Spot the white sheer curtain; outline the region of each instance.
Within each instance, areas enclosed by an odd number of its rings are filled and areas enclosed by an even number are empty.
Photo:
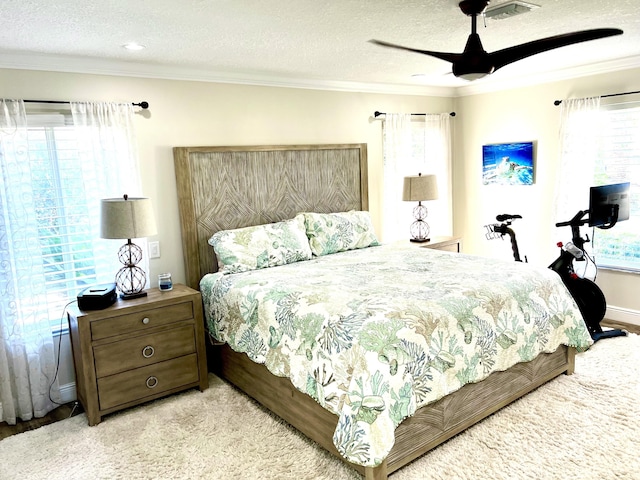
[[[409,226],[406,211],[402,204],[402,178],[408,174],[413,175],[417,174],[412,164],[413,146],[413,138],[410,114],[401,114],[387,113],[384,118],[383,133],[384,164],[383,169],[383,230],[380,235],[381,239],[385,242],[396,240],[402,238],[401,232],[408,232]]]
[[[452,157],[451,116],[448,112],[443,114],[426,115],[424,125],[424,149],[426,162],[432,173],[436,174],[438,181],[438,189],[439,199],[429,202],[429,221],[433,235],[451,235],[453,231],[453,212],[452,205],[453,201],[452,186]]]
[[[412,202],[402,202],[403,177],[411,175],[423,174],[435,174],[437,178],[439,194],[438,200],[426,202],[424,205],[428,208],[428,216],[426,220],[430,227],[431,236],[448,235],[452,234],[451,116],[447,113],[428,115],[414,119],[410,114],[402,114],[386,113],[384,121],[383,133],[384,153],[383,186],[383,230],[380,238],[385,242],[410,238],[409,227],[414,220],[412,210],[416,205]]]
[[[117,240],[103,240],[99,238],[100,198],[121,196],[126,193],[132,196],[140,195],[140,181],[133,121],[133,106],[129,104],[103,103],[71,103],[74,126],[73,141],[65,137],[64,155],[56,159],[60,194],[52,193],[59,205],[54,215],[64,212],[67,232],[74,240],[82,236],[82,255],[86,254],[87,243],[94,271],[76,282],[74,277],[64,289],[46,286],[42,247],[39,242],[39,226],[37,216],[42,209],[33,186],[35,176],[29,154],[27,115],[22,101],[2,100],[0,116],[0,294],[0,420],[13,424],[17,418],[24,420],[42,416],[52,410],[60,400],[58,385],[54,381],[49,398],[49,387],[54,379],[56,366],[50,320],[60,319],[63,305],[74,299],[81,285],[112,281],[119,266],[116,252],[122,242]]]
[[[588,197],[589,187],[593,185],[595,165],[599,150],[598,146],[599,132],[601,128],[598,112],[600,107],[600,97],[585,98],[564,100],[561,105],[560,145],[560,162],[555,191],[555,222],[570,220],[578,211],[588,208]]]
[[[49,394],[50,386],[55,376],[56,366],[52,333],[47,316],[40,307],[46,300],[44,270],[41,260],[41,250],[35,213],[36,207],[32,189],[27,132],[27,121],[24,104],[21,100],[2,100],[0,115],[0,208],[2,213],[0,220],[0,398],[2,413],[0,420],[15,425],[17,417],[26,420],[46,415],[60,401],[58,385],[54,383],[51,388],[51,400]]]
[[[78,148],[84,175],[91,183],[85,190],[96,188],[105,195],[120,196],[126,193],[130,196],[140,196],[140,178],[134,126],[134,110],[132,104],[110,103],[82,103],[76,102],[70,104],[78,140]],[[96,212],[99,212],[99,204],[95,204]]]
[[[72,102],[71,107],[74,127],[77,133],[79,166],[82,174],[84,188],[82,192],[87,210],[92,236],[97,239],[100,235],[100,198],[122,197],[125,193],[131,197],[141,196],[141,187],[135,130],[133,121],[135,113],[132,104]],[[126,241],[114,240],[101,240],[94,244],[94,258],[117,258],[117,249]],[[113,282],[116,272],[122,265],[118,263],[112,270],[102,269],[100,282]],[[139,265],[145,272],[149,271],[148,257],[144,255]],[[135,243],[146,252],[147,239],[137,239]],[[147,288],[150,286],[147,278]]]

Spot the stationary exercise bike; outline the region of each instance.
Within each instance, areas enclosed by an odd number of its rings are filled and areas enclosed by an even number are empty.
[[[603,292],[593,281],[579,276],[574,269],[573,261],[585,261],[587,256],[584,250],[584,244],[590,241],[587,234],[584,238],[580,235],[580,227],[589,222],[585,217],[590,211],[580,211],[569,221],[556,223],[556,227],[571,226],[573,240],[565,245],[561,241],[557,244],[560,249],[560,256],[550,264],[549,268],[558,274],[574,299],[583,317],[588,330],[594,342],[604,338],[626,336],[627,332],[620,329],[602,330],[600,324],[606,312],[606,302]],[[496,216],[496,220],[502,223],[485,226],[487,230],[486,237],[490,239],[502,237],[508,234],[511,239],[512,249],[515,261],[521,261],[516,237],[511,225],[515,219],[523,218],[519,215],[504,214]],[[617,215],[618,205],[612,205],[614,220],[606,226],[599,228],[611,228],[617,222]]]
[[[614,329],[603,331],[600,324],[606,313],[606,302],[603,292],[594,282],[586,278],[579,277],[575,272],[573,264],[574,260],[579,261],[586,261],[586,255],[584,249],[584,244],[590,241],[587,234],[584,238],[580,235],[580,227],[589,222],[585,217],[589,214],[589,210],[584,211],[580,210],[570,221],[556,223],[556,227],[570,226],[572,233],[572,241],[565,246],[559,241],[560,253],[558,258],[552,262],[549,268],[555,271],[561,278],[576,302],[582,314],[592,339],[596,341],[601,339],[628,335],[626,331],[619,329]],[[600,228],[612,228],[617,221],[618,211],[618,205],[612,205],[614,220],[609,224]]]
[[[487,231],[485,235],[487,239],[492,240],[490,239],[502,238],[506,235],[509,235],[511,243],[514,260],[518,262],[522,262],[520,256],[519,249],[515,233],[511,226],[514,220],[523,218],[521,215],[502,214],[496,216],[496,220],[502,223],[486,225],[485,227]],[[527,258],[525,255],[525,263],[527,262]]]

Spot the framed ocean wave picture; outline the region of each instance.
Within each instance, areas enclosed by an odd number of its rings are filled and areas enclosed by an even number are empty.
[[[483,145],[482,156],[483,163],[482,174],[484,185],[532,185],[534,182],[534,142],[522,142],[491,144]]]

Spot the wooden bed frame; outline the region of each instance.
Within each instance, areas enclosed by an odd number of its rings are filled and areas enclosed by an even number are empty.
[[[368,209],[367,162],[366,144],[331,145],[226,147],[174,147],[174,157],[187,284],[198,290],[200,279],[207,273],[218,270],[214,252],[207,242],[211,235],[217,231],[273,222],[291,218],[301,211],[330,212]],[[374,468],[350,464],[368,479],[386,479],[388,475],[474,424],[562,373],[573,374],[575,349],[562,346],[554,353],[541,355],[531,362],[520,363],[505,371],[493,373],[484,381],[466,386],[434,403],[420,409],[397,428],[394,446],[384,463]],[[326,449],[343,460],[332,440],[338,417],[320,406],[310,397],[296,389],[288,379],[274,376],[262,365],[254,363],[244,354],[238,354],[226,345],[210,345],[208,349],[209,369],[237,387]]]

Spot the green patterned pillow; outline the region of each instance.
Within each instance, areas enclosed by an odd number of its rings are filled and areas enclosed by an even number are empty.
[[[312,258],[303,217],[297,217],[290,220],[269,224],[216,232],[207,242],[213,246],[218,260],[219,271],[225,274],[236,273],[287,264]]]
[[[375,234],[369,211],[353,211],[327,214],[315,213],[303,213],[305,220],[306,232],[312,253],[317,256],[325,255],[355,249],[380,245]]]

